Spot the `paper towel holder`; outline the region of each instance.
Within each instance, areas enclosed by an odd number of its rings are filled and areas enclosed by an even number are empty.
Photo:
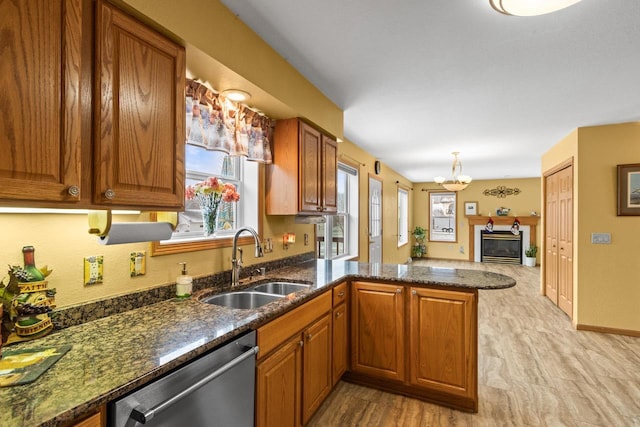
[[[112,212],[109,210],[90,210],[88,214],[89,234],[95,235],[101,237],[107,236],[111,228],[112,222]],[[157,222],[165,222],[169,223],[174,231],[176,230],[178,219],[178,212],[156,212]]]

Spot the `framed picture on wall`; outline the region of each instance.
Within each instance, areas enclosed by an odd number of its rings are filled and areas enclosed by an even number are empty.
[[[617,216],[623,216],[640,215],[640,164],[617,165]]]
[[[478,203],[476,202],[465,202],[464,207],[465,205],[465,216],[471,216],[478,215]]]

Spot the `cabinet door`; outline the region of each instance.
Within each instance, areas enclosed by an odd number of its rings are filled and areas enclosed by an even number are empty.
[[[256,427],[292,427],[300,425],[300,406],[302,359],[302,342],[299,333],[272,355],[265,359],[257,365],[256,390]]]
[[[398,380],[404,380],[404,303],[403,286],[368,283],[364,282],[353,282],[352,287],[352,307],[351,311],[352,327],[352,359],[351,370],[374,377]]]
[[[317,213],[322,211],[321,186],[321,149],[322,137],[319,131],[301,121],[300,120],[299,137],[300,148],[299,153],[299,207],[300,211]]]
[[[96,23],[95,135],[94,140],[95,170],[94,203],[106,205],[128,205],[175,209],[182,209],[184,202],[185,77],[185,54],[183,48],[104,1],[98,1]]]
[[[302,423],[306,424],[331,391],[332,385],[332,371],[331,367],[332,347],[331,322],[331,315],[328,313],[315,323],[304,331],[303,366]]]
[[[348,362],[348,329],[347,304],[343,303],[333,309],[333,323],[332,327],[333,333],[333,379],[332,384],[335,385],[346,371]]]
[[[337,213],[337,143],[329,137],[323,135],[322,140],[322,194],[322,208],[324,213]]]
[[[55,201],[79,201],[81,187],[81,92],[87,89],[81,87],[81,71],[84,67],[81,56],[83,45],[82,18],[84,1],[79,0],[0,1],[0,198],[14,200]]]
[[[477,385],[476,381],[477,363],[477,314],[474,293],[459,292],[419,288],[411,288],[410,323],[410,384],[423,388],[465,398],[477,399]]]

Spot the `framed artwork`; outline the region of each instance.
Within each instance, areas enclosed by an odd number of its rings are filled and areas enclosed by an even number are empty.
[[[640,215],[640,164],[617,165],[617,216],[627,216]]]
[[[477,215],[478,209],[478,203],[476,202],[465,202],[464,207],[465,205],[465,216],[472,216]]]

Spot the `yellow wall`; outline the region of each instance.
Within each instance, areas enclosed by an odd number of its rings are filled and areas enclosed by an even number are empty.
[[[578,157],[580,161],[580,169],[577,174],[579,201],[574,205],[577,213],[578,225],[574,237],[579,253],[577,285],[578,294],[577,319],[578,324],[640,331],[640,316],[638,312],[640,293],[638,270],[640,255],[640,216],[617,216],[616,206],[617,178],[616,165],[640,163],[640,122],[613,125],[582,128],[578,129]],[[590,244],[590,239],[593,232],[611,232],[611,245]]]
[[[187,65],[193,77],[209,82],[214,89],[219,90],[234,88],[248,90],[252,95],[249,106],[255,106],[273,118],[281,118],[298,116],[307,118],[338,138],[343,138],[343,115],[341,110],[296,70],[283,58],[221,3],[217,0],[208,1],[192,0],[124,0],[127,4],[183,40],[187,48]]]
[[[506,207],[511,209],[510,215],[519,217],[528,216],[534,211],[540,214],[541,210],[541,191],[539,178],[528,178],[524,179],[484,180],[473,180],[466,189],[457,193],[457,243],[441,242],[427,242],[427,254],[428,258],[469,260],[469,228],[468,221],[464,214],[464,202],[478,202],[478,215],[489,216],[495,216],[497,208]],[[422,183],[414,185],[413,226],[420,226],[428,230],[430,226],[429,221],[429,190],[442,190],[442,187],[434,183]],[[520,188],[521,194],[498,198],[494,196],[486,196],[482,193],[487,189],[492,189],[498,186],[505,186],[509,188]],[[540,243],[540,233],[538,228],[536,239]]]

